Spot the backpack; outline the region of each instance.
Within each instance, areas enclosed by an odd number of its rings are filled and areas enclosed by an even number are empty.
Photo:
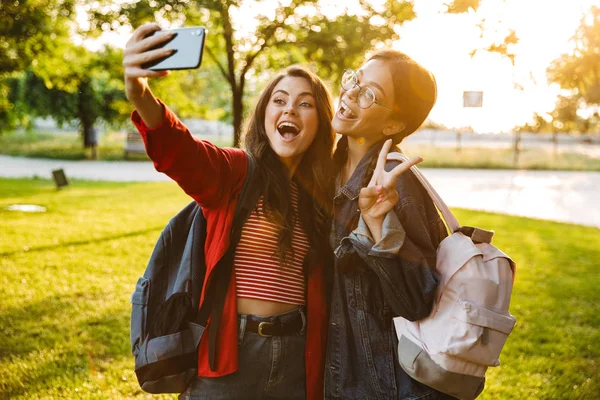
[[[206,272],[205,256],[204,252],[206,239],[206,221],[200,206],[194,200],[172,218],[159,237],[143,276],[139,278],[131,298],[132,308],[130,326],[131,349],[135,359],[135,371],[140,387],[148,393],[182,393],[198,375],[198,347],[209,317],[214,324],[218,326],[231,276],[233,257],[241,235],[241,228],[254,207],[259,195],[255,186],[254,159],[248,154],[248,169],[246,179],[238,199],[233,222],[229,248],[215,267],[206,290],[205,299],[199,311],[199,303]],[[215,346],[218,330],[213,328],[209,333],[209,362],[212,369],[215,365]]]
[[[423,185],[441,214],[451,233],[438,245],[436,269],[440,277],[432,312],[427,318],[412,322],[400,317],[394,317],[394,323],[398,339],[398,360],[405,372],[414,379],[437,390],[461,399],[474,399],[483,391],[487,367],[499,366],[499,355],[517,320],[508,311],[514,281],[515,263],[505,254],[490,243],[494,232],[472,227],[461,226],[444,202],[417,168],[413,166],[411,170]],[[406,162],[407,157],[399,153],[391,153],[387,158]]]

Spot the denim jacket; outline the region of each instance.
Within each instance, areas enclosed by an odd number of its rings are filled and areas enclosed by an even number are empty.
[[[376,157],[382,145],[375,145],[362,159],[348,182],[337,190],[334,200],[334,216],[331,240],[335,255],[325,378],[325,399],[444,399],[448,397],[410,378],[398,364],[397,339],[392,320],[393,316],[402,316],[410,320],[422,319],[430,314],[438,281],[434,268],[438,244],[447,234],[441,218],[425,190],[411,172],[404,173],[396,186],[401,199],[384,219],[382,239],[375,244],[366,225],[360,216],[357,228],[348,227],[349,221],[355,221],[358,213],[358,198],[362,183],[372,157]],[[399,163],[387,161],[386,170],[390,170]]]

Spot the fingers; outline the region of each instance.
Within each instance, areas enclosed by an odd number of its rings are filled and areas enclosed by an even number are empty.
[[[379,153],[375,169],[368,185],[370,187],[380,187],[382,191],[379,196],[385,196],[387,192],[394,190],[399,177],[413,166],[423,161],[422,157],[414,157],[400,164],[390,171],[386,173],[385,168],[387,160],[387,156],[392,146],[392,139],[386,140]]]
[[[376,186],[371,186],[363,187],[360,191],[359,197],[364,198],[375,198],[379,196],[382,192],[382,188],[381,184]]]
[[[387,155],[391,147],[392,143],[391,139],[385,140],[385,142],[380,151],[374,171],[371,179],[369,183],[369,186],[376,184],[378,178],[384,171],[385,166],[387,158]]]
[[[161,27],[156,23],[146,23],[137,28],[133,35],[133,37],[137,39],[138,41],[143,39],[145,38],[149,35],[161,29]]]
[[[144,69],[140,67],[130,67],[125,69],[125,74],[128,79],[135,78],[153,78],[165,76],[169,74],[169,71],[155,71],[147,69]]]
[[[166,32],[164,33],[158,34],[147,37],[142,38],[139,40],[128,43],[128,44],[124,50],[124,56],[135,54],[140,54],[146,52],[150,50],[157,49],[174,36],[174,33],[170,32]],[[167,49],[167,46],[162,48]]]
[[[395,186],[395,182],[401,175],[407,171],[413,166],[419,163],[424,160],[420,157],[414,157],[400,164],[393,169],[389,172],[393,178],[391,181],[392,181],[394,186]]]
[[[383,171],[386,163],[387,155],[390,149],[392,144],[392,139],[387,139],[389,140],[386,140],[379,153],[377,162],[375,170],[376,171],[378,172]]]
[[[359,197],[362,202],[367,202],[372,205],[374,203],[380,203],[395,197],[397,193],[394,187],[390,190],[385,188],[381,185],[374,186],[370,186],[362,188],[360,192]]]
[[[139,53],[128,54],[123,60],[123,65],[126,67],[135,66],[139,67],[144,64],[158,59],[166,57],[172,54],[174,50],[167,48],[159,48],[161,49],[152,50]]]
[[[142,25],[136,29],[130,38],[127,42],[125,47],[127,48],[142,40],[149,35],[156,31],[161,29],[159,25],[155,23],[148,23]]]
[[[141,26],[136,30],[128,42],[123,53],[123,64],[125,71],[125,76],[126,80],[133,78],[153,78],[167,75],[168,71],[153,71],[141,67],[146,63],[170,56],[174,50],[167,47],[160,47],[166,42],[173,38],[174,34],[169,32],[153,34],[161,29],[159,25],[155,23],[149,23]]]
[[[173,32],[162,32],[145,38],[136,45],[139,47],[139,52],[146,51],[156,48],[162,47],[167,45],[166,44],[177,34]]]

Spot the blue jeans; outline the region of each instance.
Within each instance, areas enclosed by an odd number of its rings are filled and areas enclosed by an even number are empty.
[[[238,319],[239,323],[238,349],[239,368],[235,373],[215,378],[198,377],[179,397],[180,400],[193,400],[208,399],[212,400],[229,399],[306,399],[305,378],[305,323],[300,333],[284,336],[263,337],[257,333],[245,331],[247,315],[240,314]],[[265,317],[252,316],[255,320],[271,322],[278,316],[283,322],[293,319],[300,313],[306,322],[304,308],[299,309],[281,314]]]

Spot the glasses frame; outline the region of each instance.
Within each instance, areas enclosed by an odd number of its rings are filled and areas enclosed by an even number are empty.
[[[361,86],[358,82],[358,77],[356,72],[352,69],[345,69],[341,79],[341,86],[344,91],[349,91],[353,89],[358,86],[359,87],[359,91],[357,95],[357,103],[360,108],[365,109],[369,109],[374,103],[393,112],[393,109],[380,103],[376,100],[376,96],[374,90],[367,86]],[[361,95],[368,91],[371,91],[373,100],[369,105],[365,107],[361,106],[359,99],[360,99]],[[352,74],[353,80],[353,85],[349,88],[345,88],[343,82],[343,77],[348,73]]]

